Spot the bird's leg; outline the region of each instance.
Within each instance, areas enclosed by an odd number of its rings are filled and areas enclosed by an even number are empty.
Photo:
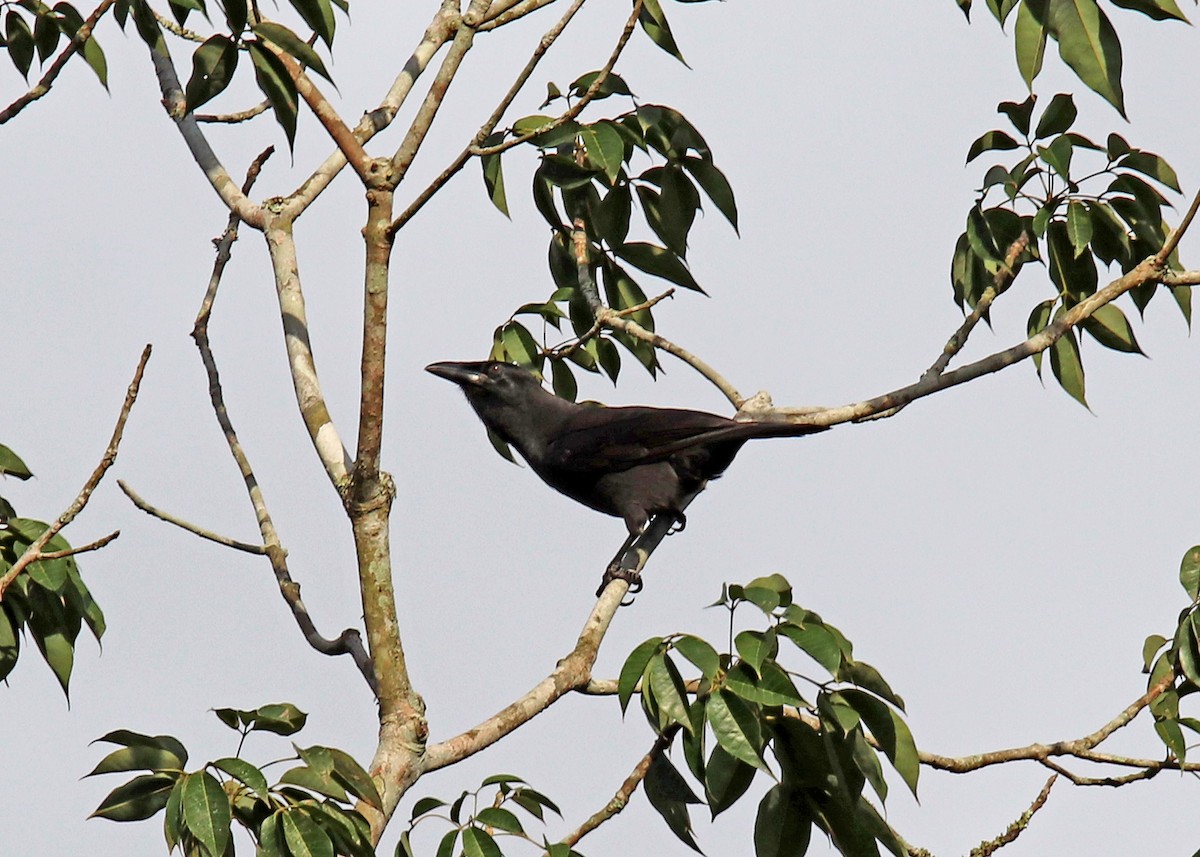
[[[673,511],[674,521],[672,527],[668,530],[667,535],[673,535],[683,531],[686,527],[687,522],[686,515],[681,511]]]
[[[608,565],[596,594],[598,598],[610,582],[616,579],[624,580],[629,584],[630,592],[636,594],[643,586],[638,569],[638,555],[630,549],[643,532],[639,531],[630,534]]]

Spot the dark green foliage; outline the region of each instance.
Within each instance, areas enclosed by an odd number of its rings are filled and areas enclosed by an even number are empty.
[[[164,835],[169,851],[179,847],[187,857],[225,857],[234,853],[232,829],[235,822],[245,828],[257,843],[257,854],[275,857],[314,857],[319,856],[374,857],[368,821],[352,806],[358,800],[378,809],[383,805],[376,786],[365,770],[344,751],[323,747],[295,748],[300,764],[281,775],[276,785],[269,785],[263,769],[237,756],[215,760],[192,772],[184,770],[188,756],[184,746],[172,736],[150,736],[119,729],[97,740],[121,746],[100,761],[88,776],[118,772],[147,771],[111,791],[92,815],[116,821],[143,820],[165,810]],[[288,702],[247,711],[227,708],[215,710],[220,721],[246,735],[254,731],[290,735],[302,728],[306,715]]]

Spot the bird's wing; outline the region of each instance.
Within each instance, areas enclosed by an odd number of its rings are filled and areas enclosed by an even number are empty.
[[[577,472],[598,471],[613,472],[666,459],[683,449],[724,440],[746,439],[754,434],[753,424],[739,423],[717,415],[697,411],[643,407],[586,407],[576,411],[549,445],[545,460],[548,465]]]

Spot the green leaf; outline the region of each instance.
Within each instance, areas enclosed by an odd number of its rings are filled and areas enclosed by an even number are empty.
[[[309,27],[326,43],[327,47],[331,47],[336,25],[330,0],[288,0],[301,16]]]
[[[415,820],[419,817],[439,808],[447,805],[446,802],[437,798],[428,796],[420,799],[413,806],[410,816],[410,822]]]
[[[603,172],[607,175],[610,185],[614,184],[622,167],[624,155],[624,143],[620,134],[608,122],[598,122],[593,125],[585,126],[580,130],[580,136],[590,164],[594,168]]]
[[[917,750],[910,731],[900,716],[886,704],[865,692],[853,689],[842,690],[841,695],[859,715],[895,769],[915,796],[919,774],[919,763]]]
[[[683,635],[673,641],[673,647],[688,660],[700,669],[705,678],[711,680],[720,671],[720,658],[715,649],[708,643],[702,639],[691,635]]]
[[[905,707],[902,697],[894,692],[878,671],[872,665],[859,661],[852,661],[847,664],[847,668],[842,678],[853,683],[859,687],[869,691],[880,697],[903,711]]]
[[[354,796],[377,809],[382,810],[382,799],[372,778],[348,753],[336,748],[326,748],[333,759],[335,778],[351,792]]]
[[[1093,232],[1093,226],[1089,211],[1083,203],[1072,199],[1068,204],[1067,219],[1067,233],[1068,237],[1077,257],[1086,250],[1091,240]]]
[[[593,99],[598,100],[614,95],[635,96],[622,77],[610,71],[597,89]],[[600,70],[584,73],[569,85],[569,92],[576,97],[582,97],[593,85],[600,75]],[[548,97],[546,103],[562,95],[551,83],[548,88]]]
[[[1082,326],[1090,335],[1107,348],[1126,353],[1144,353],[1138,344],[1131,327],[1123,312],[1113,304],[1106,304],[1093,312],[1091,316],[1083,321]]]
[[[502,167],[501,153],[483,155],[480,159],[485,187],[492,202],[500,212],[511,219],[507,204]],[[489,136],[484,141],[483,146],[493,146],[502,140],[503,134],[498,133]]]
[[[323,830],[304,812],[292,808],[279,814],[283,837],[292,857],[335,857],[334,847],[328,834]]]
[[[776,636],[772,631],[762,632],[747,630],[738,633],[735,638],[735,647],[741,659],[753,669],[755,673],[760,673],[764,661],[775,656],[778,651],[778,646]]]
[[[543,813],[533,811],[532,807],[536,806],[548,809],[561,817],[562,813],[558,805],[545,795],[529,787],[523,787],[513,791],[513,799],[541,820]]]
[[[1027,87],[1032,90],[1033,83],[1042,69],[1047,38],[1047,29],[1045,23],[1045,7],[1048,0],[1025,0],[1018,9],[1016,23],[1014,29],[1014,45],[1018,69]],[[1026,116],[1023,127],[1017,126],[1023,135],[1028,133],[1028,116]]]
[[[24,78],[28,81],[28,72],[31,66],[35,52],[35,44],[32,32],[23,17],[16,12],[10,10],[7,14],[5,21],[5,40],[11,61]]]
[[[498,807],[485,807],[476,814],[475,819],[478,824],[511,833],[524,834],[524,830],[519,820],[511,811]]]
[[[1140,12],[1145,15],[1155,20],[1167,20],[1172,19],[1187,22],[1187,18],[1183,14],[1174,0],[1112,0],[1114,5]]]
[[[1184,555],[1181,561],[1179,576],[1180,582],[1192,601],[1196,601],[1200,596],[1200,544],[1189,549]]]
[[[32,477],[32,473],[18,455],[10,448],[0,443],[0,475],[12,476],[23,481]]]
[[[705,767],[704,783],[710,809],[713,818],[730,808],[748,789],[754,779],[756,768],[734,757],[719,745],[714,747]]]
[[[1108,204],[1102,201],[1094,201],[1085,203],[1092,223],[1091,248],[1098,258],[1107,263],[1118,261],[1123,263],[1131,258],[1131,247],[1127,228]]]
[[[492,837],[483,829],[476,827],[468,827],[462,831],[464,852],[467,857],[503,857],[502,853]]]
[[[459,832],[459,828],[454,828],[445,833],[439,843],[436,853],[436,857],[454,857],[456,843]]]
[[[1035,139],[1044,139],[1064,133],[1071,127],[1077,116],[1077,110],[1072,97],[1069,93],[1059,93],[1054,96],[1042,114],[1035,131]]]
[[[1197,639],[1190,613],[1185,613],[1184,617],[1178,626],[1174,642],[1174,652],[1180,671],[1187,680],[1196,685],[1200,685],[1200,654],[1197,650]]]
[[[210,857],[222,857],[230,840],[231,812],[227,796],[216,778],[204,771],[185,775],[181,787],[181,808],[185,825],[193,836],[206,848]]]
[[[782,784],[778,784],[769,789],[760,802],[754,828],[755,857],[802,857],[807,851],[811,837],[813,820],[798,792]]]
[[[705,193],[734,229],[738,233],[738,214],[733,190],[724,173],[709,161],[699,157],[687,156],[682,161],[684,167],[693,177]]]
[[[298,109],[297,93],[295,85],[282,62],[276,55],[255,41],[250,41],[247,46],[253,65],[258,86],[266,97],[271,106],[277,121],[285,133],[290,149],[294,146]]]
[[[706,703],[706,714],[718,744],[732,756],[766,772],[771,773],[761,756],[762,736],[759,720],[749,705],[727,690],[721,690],[708,696]]]
[[[510,321],[504,325],[501,331],[501,337],[508,360],[529,368],[537,368],[540,358],[539,349],[536,342],[525,326],[515,321]]]
[[[302,729],[306,722],[307,714],[290,703],[264,705],[252,712],[251,731],[265,731],[284,736],[292,735]]]
[[[614,248],[615,254],[641,270],[683,287],[706,294],[693,277],[684,262],[676,255],[662,247],[642,242],[632,242]]]
[[[1163,635],[1154,634],[1147,637],[1143,645],[1142,654],[1143,658],[1144,670],[1148,672],[1154,660],[1155,656],[1168,641]]]
[[[990,130],[982,135],[973,142],[969,148],[966,163],[969,163],[985,151],[1017,149],[1019,145],[1009,134],[999,130]]]
[[[633,694],[637,684],[641,679],[651,659],[663,644],[664,640],[660,637],[653,637],[648,639],[635,648],[626,659],[619,674],[618,683],[618,696],[622,713],[624,713]]]
[[[1058,40],[1060,57],[1076,74],[1084,84],[1111,103],[1124,119],[1125,113],[1121,80],[1122,56],[1120,44],[1116,31],[1095,0],[1053,0],[1047,8],[1047,24]]]
[[[114,751],[101,760],[87,776],[91,776],[108,773],[139,770],[146,770],[154,772],[180,771],[186,759],[181,759],[172,751],[163,747],[146,744],[125,747]]]
[[[644,0],[639,16],[639,23],[651,40],[663,50],[675,57],[686,66],[687,64],[674,39],[666,18],[662,10],[658,0]]]
[[[1088,407],[1085,396],[1084,372],[1077,343],[1073,330],[1067,330],[1052,346],[1050,355],[1052,372],[1064,390],[1084,406]]]
[[[1022,102],[1001,102],[997,108],[997,112],[1005,114],[1018,132],[1023,136],[1029,133],[1032,112],[1036,102],[1036,96],[1032,94]],[[1028,7],[1029,3],[1023,3],[1019,14]]]
[[[1117,166],[1136,171],[1151,177],[1177,192],[1181,192],[1179,181],[1174,169],[1161,157],[1150,152],[1138,151],[1131,151],[1118,161]]]
[[[765,706],[804,705],[805,702],[784,670],[771,660],[762,665],[761,675],[756,675],[750,667],[744,663],[739,663],[726,674],[726,686],[731,691],[747,701]]]
[[[287,27],[273,22],[261,22],[252,26],[252,31],[258,36],[272,42],[284,52],[332,83],[332,79],[321,58],[314,48]]]
[[[193,112],[227,88],[236,70],[239,52],[235,43],[225,35],[214,35],[205,41],[192,55],[193,70],[186,87],[187,112]]]
[[[252,764],[236,757],[227,757],[211,762],[212,766],[224,772],[250,788],[265,801],[269,799],[267,781],[261,770]]]
[[[95,74],[101,85],[108,89],[107,64],[105,54],[97,41],[92,35],[82,45],[81,53],[85,61]]]
[[[18,628],[12,619],[7,605],[0,603],[0,681],[2,681],[9,675],[16,664],[20,653],[20,637],[17,633]]]
[[[1068,135],[1060,135],[1048,147],[1037,146],[1038,154],[1042,161],[1048,165],[1063,179],[1070,182],[1070,168],[1073,152],[1073,145]]]
[[[1167,748],[1181,763],[1186,760],[1187,745],[1177,720],[1173,719],[1155,721],[1154,726],[1156,732]]]
[[[694,850],[701,852],[694,839],[687,804],[700,802],[682,776],[671,763],[665,754],[659,753],[652,758],[644,782],[646,796],[650,803],[663,818],[672,832],[682,841]]]
[[[98,817],[116,821],[134,821],[148,819],[165,807],[176,781],[176,776],[169,774],[152,774],[139,776],[115,789],[106,796],[90,817]]]
[[[812,624],[802,628],[792,623],[783,623],[778,627],[779,632],[831,673],[835,673],[839,670],[842,658],[842,653],[835,638],[825,626]]]
[[[677,723],[691,732],[694,728],[689,715],[687,696],[682,679],[670,656],[664,652],[651,657],[646,670],[643,694],[649,690],[660,715],[659,728],[664,730],[670,722]]]
[[[282,774],[279,778],[279,783],[298,786],[302,788],[334,799],[344,803],[349,801],[348,795],[340,784],[333,779],[331,775],[325,774],[311,767],[305,765],[292,768]]]

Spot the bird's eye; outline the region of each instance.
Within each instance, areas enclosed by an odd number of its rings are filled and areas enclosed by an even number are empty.
[[[497,363],[490,366],[488,371],[491,376],[495,377],[499,377],[503,370],[500,364]]]

